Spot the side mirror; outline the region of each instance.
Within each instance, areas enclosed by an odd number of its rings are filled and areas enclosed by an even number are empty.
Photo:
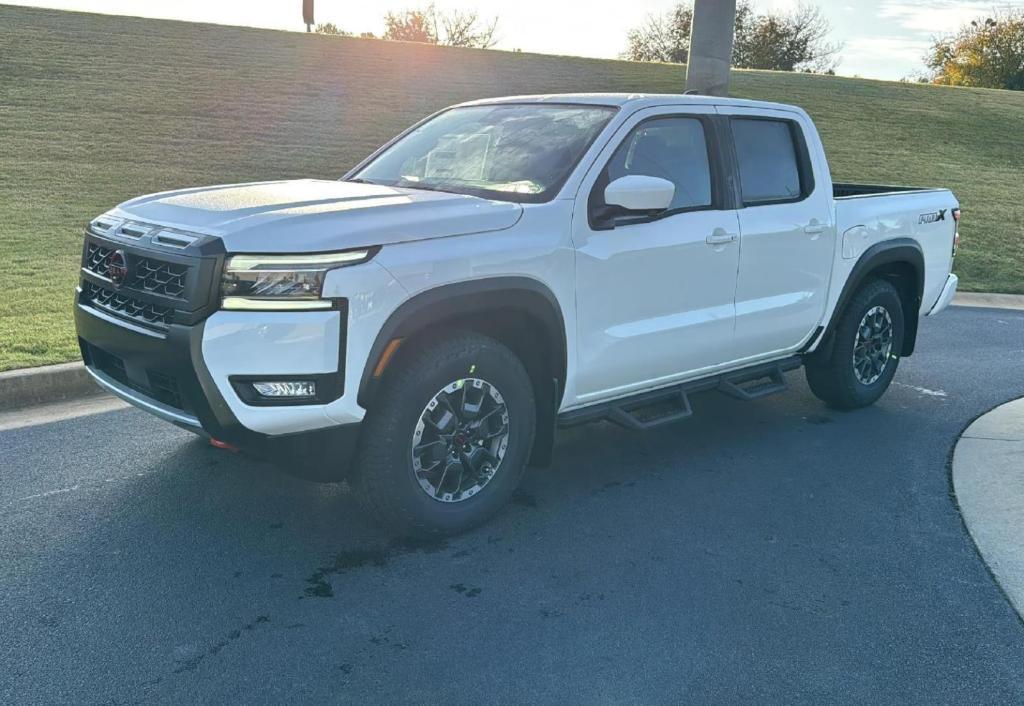
[[[675,186],[671,181],[658,177],[639,175],[629,175],[618,178],[609,183],[604,192],[605,202],[608,206],[616,206],[627,211],[662,211],[669,208],[674,198]]]

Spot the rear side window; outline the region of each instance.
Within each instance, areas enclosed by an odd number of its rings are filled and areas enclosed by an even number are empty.
[[[695,118],[670,117],[652,119],[638,125],[618,148],[606,168],[604,185],[626,175],[639,175],[659,177],[674,182],[676,189],[669,211],[710,207],[712,203],[711,175],[707,143],[702,122]]]
[[[791,121],[758,119],[733,118],[731,124],[738,161],[743,202],[748,205],[799,200],[808,193],[808,186],[801,177],[801,160],[794,125]]]

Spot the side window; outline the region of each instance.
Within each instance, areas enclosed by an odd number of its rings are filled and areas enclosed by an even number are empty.
[[[614,153],[598,183],[605,185],[623,176],[633,175],[656,176],[675,183],[675,195],[669,210],[708,207],[712,205],[712,184],[706,137],[700,120],[692,118],[671,117],[652,119],[639,124]]]
[[[797,200],[806,195],[808,189],[801,176],[800,159],[794,133],[795,126],[790,121],[778,120],[732,118],[731,123],[738,164],[742,197],[744,205]]]

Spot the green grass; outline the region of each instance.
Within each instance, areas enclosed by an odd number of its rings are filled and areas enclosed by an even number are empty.
[[[461,100],[504,94],[575,91],[677,92],[684,83],[684,69],[676,66],[432,47],[281,32],[0,6],[0,256],[5,294],[0,301],[0,369],[63,362],[77,356],[70,311],[84,223],[120,201],[142,193],[194,185],[293,177],[336,177],[387,138],[428,112]],[[955,191],[964,208],[963,245],[956,266],[966,290],[1023,293],[1024,153],[1024,93],[950,88],[770,72],[735,72],[732,86],[736,96],[795,103],[805,107],[818,122],[837,180],[947,186]]]

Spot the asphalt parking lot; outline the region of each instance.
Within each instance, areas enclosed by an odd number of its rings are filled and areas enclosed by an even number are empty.
[[[133,409],[0,432],[0,703],[268,702],[311,701],[473,703],[508,702],[753,702],[1018,703],[1024,701],[1024,627],[979,558],[951,497],[948,460],[957,436],[974,417],[1024,392],[1024,312],[956,308],[922,325],[918,354],[902,363],[892,390],[875,407],[851,413],[830,412],[809,393],[801,372],[790,373],[791,392],[748,404],[712,394],[696,397],[694,420],[643,434],[599,423],[562,433],[552,469],[531,471],[513,505],[483,529],[445,541],[395,544],[359,517],[344,485],[314,485],[221,450]]]

